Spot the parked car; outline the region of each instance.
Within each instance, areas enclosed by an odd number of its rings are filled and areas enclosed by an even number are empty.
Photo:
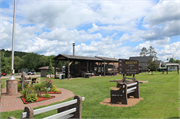
[[[4,73],[1,73],[1,76],[6,76],[8,74]]]
[[[29,72],[26,74],[31,75],[35,75],[37,73],[35,72]]]

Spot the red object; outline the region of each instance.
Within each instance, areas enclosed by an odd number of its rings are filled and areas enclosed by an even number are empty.
[[[35,102],[37,102],[46,100],[51,99],[56,97],[54,96],[52,96],[49,98],[38,97],[38,98]],[[26,102],[26,98],[21,96],[21,100],[22,100],[24,104],[33,103],[35,103],[33,102]]]
[[[61,90],[60,92],[56,92],[52,91],[51,92],[47,92],[49,94],[61,94]],[[45,93],[45,92],[41,92],[44,93]]]
[[[2,76],[6,76],[6,73],[1,73]]]

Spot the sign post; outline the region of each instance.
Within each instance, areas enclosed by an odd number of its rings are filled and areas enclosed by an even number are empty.
[[[133,60],[129,60],[119,59],[119,72],[121,75],[122,73],[124,77],[125,74],[129,75],[133,74],[133,78],[135,74],[139,74],[139,61]]]

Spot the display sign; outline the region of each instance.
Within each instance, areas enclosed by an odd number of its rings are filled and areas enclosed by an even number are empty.
[[[139,61],[133,60],[129,60],[119,59],[119,73],[122,74],[139,74]]]

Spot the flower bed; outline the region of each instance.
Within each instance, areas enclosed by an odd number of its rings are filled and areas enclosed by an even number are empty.
[[[53,98],[56,96],[52,96],[48,94],[61,94],[61,91],[57,89],[57,88],[54,84],[53,86],[52,79],[48,80],[49,79],[45,79],[43,82],[39,83],[29,84],[24,85],[24,90],[22,90],[22,87],[20,82],[18,85],[18,90],[20,90],[22,95],[21,98],[24,104],[35,102],[36,102],[49,99]],[[44,94],[43,95],[42,97],[42,92],[43,93],[46,93]]]
[[[35,102],[37,102],[46,100],[51,99],[56,97],[54,96],[49,97],[51,98],[45,98],[41,96],[42,97],[36,97],[38,98]],[[26,102],[26,98],[22,96],[20,97],[24,104],[33,103],[35,103],[33,102]]]

